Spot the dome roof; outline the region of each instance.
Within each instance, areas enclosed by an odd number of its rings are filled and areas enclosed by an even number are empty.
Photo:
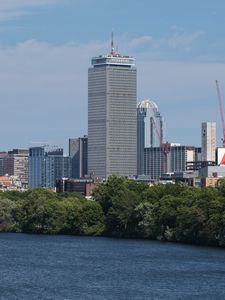
[[[142,101],[138,104],[138,108],[149,108],[156,109],[158,112],[158,107],[155,102],[149,99],[146,99]]]

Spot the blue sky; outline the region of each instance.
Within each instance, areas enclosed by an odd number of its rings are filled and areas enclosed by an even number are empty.
[[[34,142],[41,141],[63,146],[67,152],[68,138],[80,136],[87,133],[87,70],[90,65],[91,57],[109,52],[110,34],[114,30],[115,42],[122,54],[128,54],[135,57],[138,71],[138,100],[149,98],[155,101],[166,122],[166,137],[168,141],[200,146],[200,127],[202,121],[217,121],[218,146],[222,132],[215,87],[215,79],[219,80],[225,108],[225,23],[224,19],[225,1],[221,0],[210,1],[208,0],[190,1],[174,0],[127,0],[121,1],[91,0],[0,0],[0,95],[2,128],[4,128],[0,142],[0,151],[18,147],[28,147]]]

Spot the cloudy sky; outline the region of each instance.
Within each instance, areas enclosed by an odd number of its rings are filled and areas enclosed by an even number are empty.
[[[225,0],[191,0],[187,1],[177,0],[64,0],[0,0],[0,82],[1,128],[0,151],[18,147],[27,147],[33,145],[32,142],[45,142],[64,147],[67,153],[68,138],[81,136],[87,133],[87,70],[90,65],[91,57],[107,53],[110,47],[110,34],[114,30],[115,42],[121,54],[135,56],[138,73],[138,100],[149,98],[155,101],[166,122],[166,137],[168,141],[200,146],[200,127],[202,121],[217,121],[218,145],[220,145],[222,132],[215,86],[215,79],[219,80],[225,108],[225,20],[224,16]]]

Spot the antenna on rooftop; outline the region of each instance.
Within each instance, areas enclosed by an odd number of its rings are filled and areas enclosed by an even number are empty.
[[[114,54],[114,33],[112,30],[111,37],[111,54]]]

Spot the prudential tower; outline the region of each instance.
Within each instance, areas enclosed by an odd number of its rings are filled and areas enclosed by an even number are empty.
[[[115,174],[125,176],[132,176],[136,174],[136,105],[137,98],[136,93],[136,70],[134,58],[127,56],[122,56],[114,50],[113,38],[112,36],[111,51],[108,55],[102,55],[92,58],[92,66],[88,71],[88,153],[89,157],[88,166],[88,173],[93,173],[95,177],[106,179],[111,175]]]

